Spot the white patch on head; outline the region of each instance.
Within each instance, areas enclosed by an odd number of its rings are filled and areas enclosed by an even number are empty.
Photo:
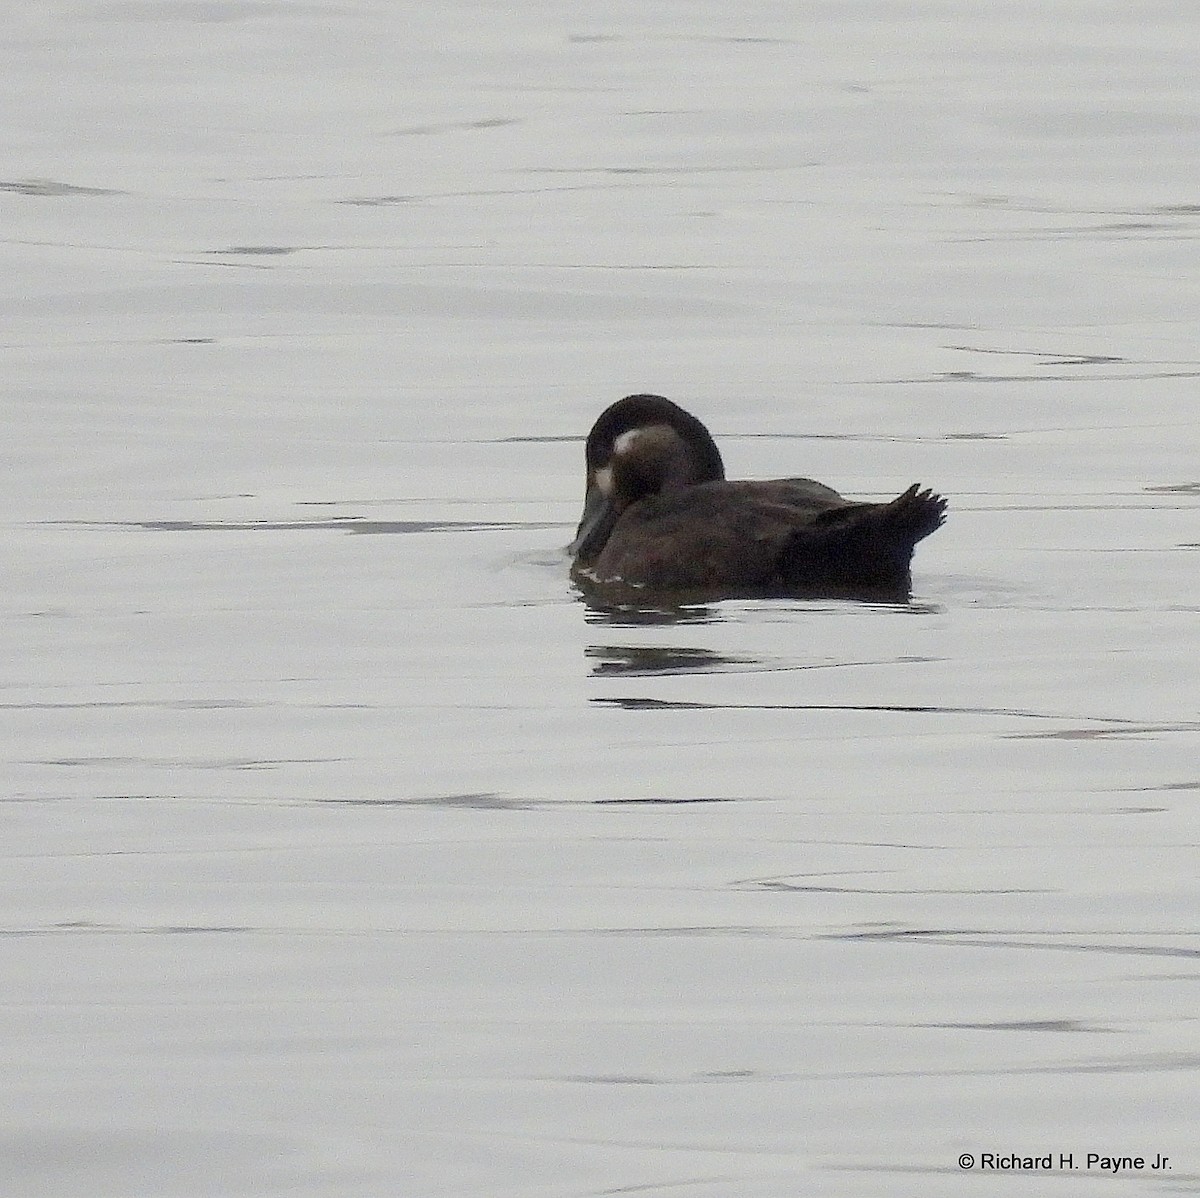
[[[613,473],[611,467],[607,466],[597,470],[594,475],[594,483],[601,493],[607,497],[611,497],[613,484]]]
[[[644,430],[640,428],[633,428],[621,434],[614,440],[613,447],[613,456],[628,453],[634,443],[642,434]]]

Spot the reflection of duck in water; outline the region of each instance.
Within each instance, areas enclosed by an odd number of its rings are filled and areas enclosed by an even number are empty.
[[[702,422],[669,400],[655,395],[632,395],[617,402],[601,413],[586,440],[587,487],[583,515],[571,547],[575,575],[582,583],[646,591],[736,596],[787,595],[906,600],[911,587],[910,562],[915,544],[943,524],[947,502],[936,493],[913,486],[888,503],[852,502],[813,480],[726,481],[721,455]]]

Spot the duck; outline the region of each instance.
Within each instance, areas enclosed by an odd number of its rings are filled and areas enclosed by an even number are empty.
[[[848,500],[832,488],[809,478],[727,481],[722,456],[710,432],[698,418],[664,396],[635,393],[619,400],[600,413],[585,443],[586,481],[583,512],[569,549],[573,577],[581,589],[666,597],[827,597],[906,602],[911,598],[911,562],[915,545],[945,523],[947,500],[916,483],[886,503]]]

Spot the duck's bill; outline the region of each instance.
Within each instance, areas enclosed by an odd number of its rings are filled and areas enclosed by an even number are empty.
[[[581,562],[586,563],[597,555],[607,540],[619,512],[606,494],[593,483],[587,488],[583,512],[575,537],[568,547],[568,552]]]

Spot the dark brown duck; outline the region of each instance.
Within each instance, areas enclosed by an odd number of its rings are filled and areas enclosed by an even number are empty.
[[[910,597],[910,564],[915,544],[945,521],[946,499],[915,484],[889,503],[851,502],[823,484],[802,478],[756,481],[726,481],[722,457],[706,427],[694,416],[662,396],[633,394],[605,409],[586,438],[587,485],[583,515],[571,547],[576,578],[583,584],[654,592],[736,596],[838,596],[899,601]]]

